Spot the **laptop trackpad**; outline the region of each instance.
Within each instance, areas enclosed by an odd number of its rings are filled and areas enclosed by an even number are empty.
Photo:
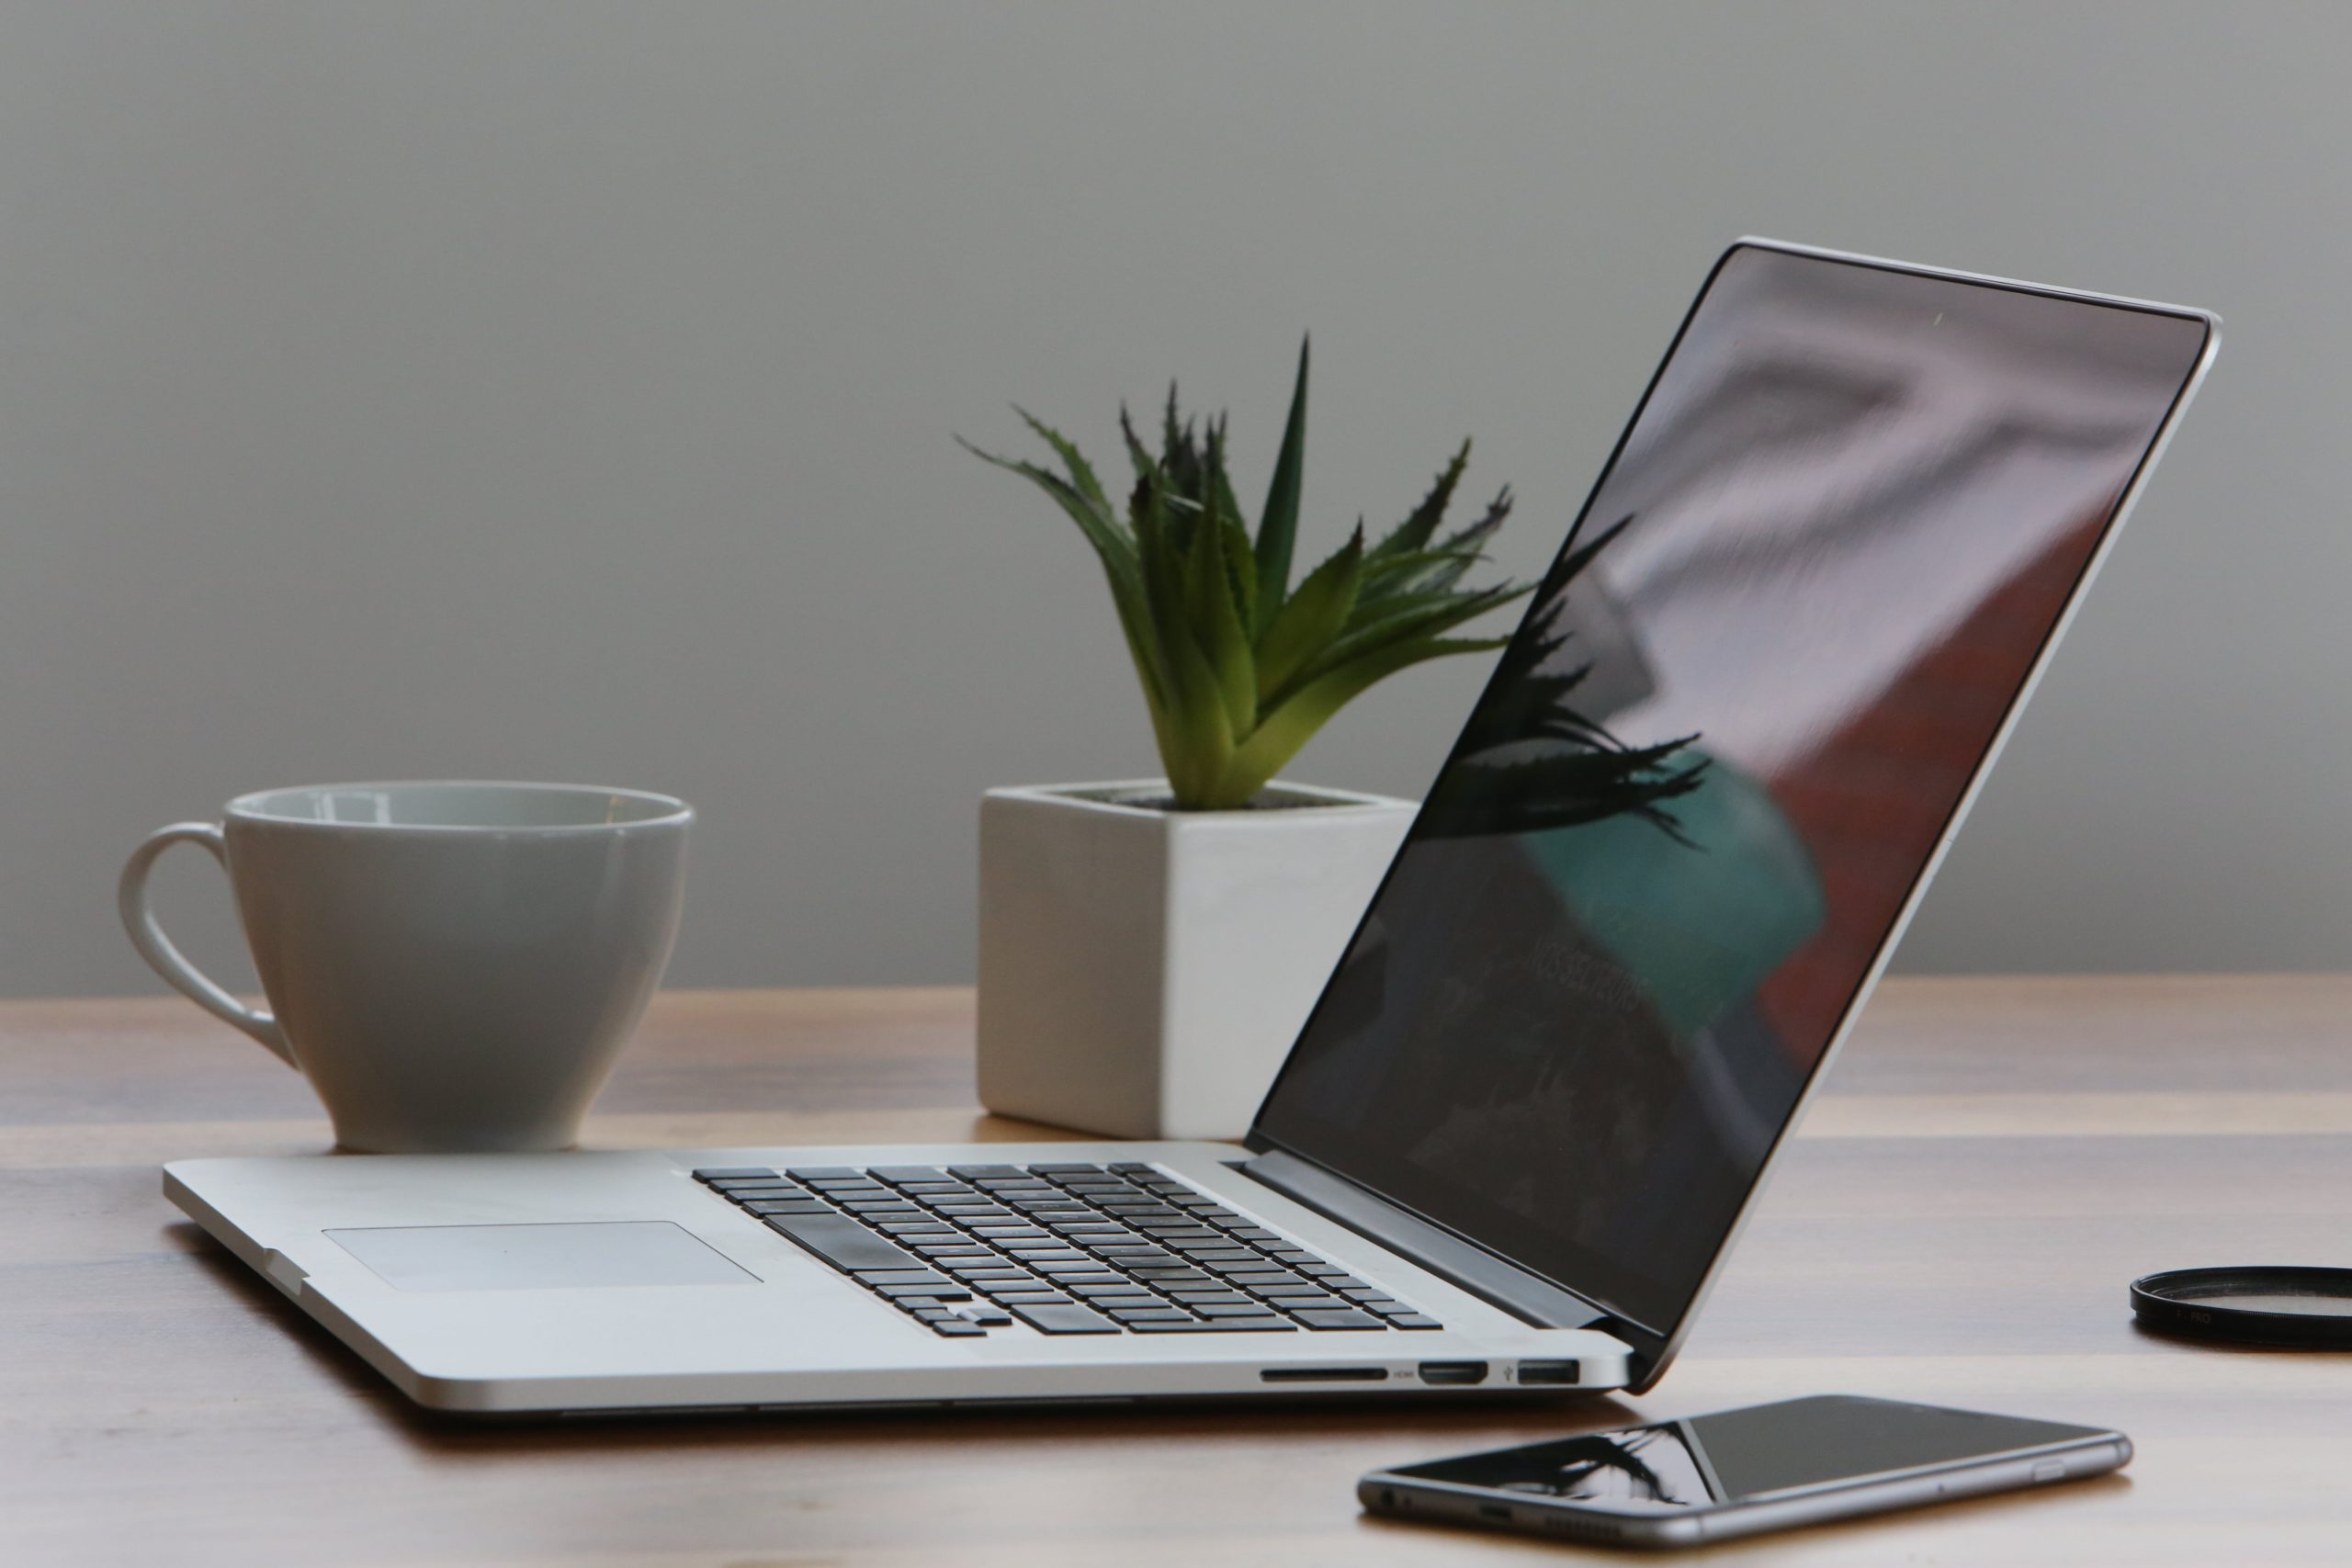
[[[758,1283],[752,1275],[674,1223],[658,1221],[330,1229],[324,1233],[396,1290],[421,1292],[572,1288],[604,1286]]]

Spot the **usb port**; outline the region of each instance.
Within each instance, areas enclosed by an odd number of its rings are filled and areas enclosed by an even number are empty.
[[[1570,1360],[1523,1360],[1519,1363],[1516,1375],[1518,1382],[1523,1385],[1572,1385],[1580,1382],[1579,1363]]]
[[[1461,1361],[1426,1361],[1419,1363],[1418,1370],[1420,1380],[1425,1383],[1432,1385],[1472,1385],[1483,1382],[1487,1376],[1488,1363],[1482,1360]]]

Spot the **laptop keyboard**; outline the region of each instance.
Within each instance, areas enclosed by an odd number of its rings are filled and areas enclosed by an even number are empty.
[[[1148,1163],[1014,1165],[697,1168],[694,1179],[945,1337],[976,1337],[1017,1320],[1046,1335],[1438,1330],[1440,1323]]]

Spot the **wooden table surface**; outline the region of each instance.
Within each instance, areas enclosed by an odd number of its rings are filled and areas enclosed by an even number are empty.
[[[1788,1395],[1846,1390],[2120,1427],[2140,1449],[2121,1477],[1715,1549],[1707,1560],[1893,1563],[2271,1562],[2352,1561],[2352,1356],[2219,1350],[2165,1343],[2133,1329],[2124,1287],[2139,1272],[2195,1263],[2352,1260],[2352,979],[2237,977],[1890,981],[1792,1149],[1682,1360],[1649,1396],[1499,1408],[1313,1407],[470,1425],[421,1414],[162,1200],[156,1167],[169,1157],[319,1149],[326,1129],[296,1076],[177,1000],[0,1003],[0,1563],[206,1564],[1375,1564],[1600,1560],[1566,1547],[1370,1521],[1355,1510],[1351,1483],[1372,1465]],[[973,1109],[969,993],[944,989],[667,995],[599,1104],[593,1145],[650,1146],[1038,1135]]]

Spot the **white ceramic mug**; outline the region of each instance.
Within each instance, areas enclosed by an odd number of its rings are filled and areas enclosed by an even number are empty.
[[[342,1147],[371,1152],[559,1149],[575,1145],[582,1118],[651,996],[669,957],[680,914],[690,807],[670,796],[576,785],[415,781],[260,791],[229,802],[220,823],[178,823],[151,835],[129,859],[119,884],[119,910],[134,947],[165,981],[305,1074],[327,1109]],[[160,853],[182,840],[202,846],[225,867],[271,1011],[254,1011],[190,965],[159,928],[149,900],[148,874]]]

